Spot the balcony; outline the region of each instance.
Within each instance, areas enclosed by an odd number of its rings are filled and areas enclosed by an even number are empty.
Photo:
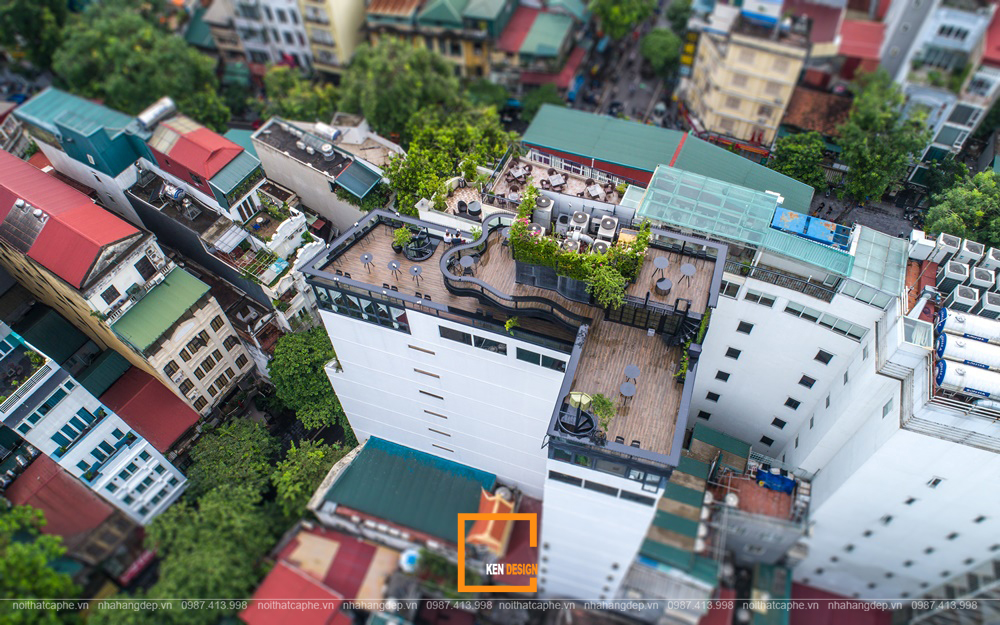
[[[130,431],[127,435],[115,443],[115,449],[106,459],[91,466],[80,478],[89,485],[94,483],[100,476],[104,468],[110,465],[115,458],[125,449],[129,448],[132,444],[138,440],[137,435]]]
[[[303,14],[303,19],[305,22],[326,25],[330,25],[330,18],[326,15],[322,13],[310,13],[308,12]]]
[[[796,276],[774,269],[765,269],[759,266],[753,266],[733,261],[728,259],[725,264],[725,271],[732,274],[743,276],[799,292],[809,296],[814,297],[828,303],[832,301],[837,292],[820,284],[813,283],[807,279]]]
[[[108,311],[103,313],[104,319],[111,323],[117,320],[142,299],[150,291],[156,286],[160,284],[173,269],[175,265],[173,261],[167,260],[165,264],[161,267],[142,285],[134,285],[124,296],[114,303]]]
[[[0,362],[0,397],[2,401],[0,405],[0,413],[7,413],[18,405],[20,401],[52,368],[45,357],[22,344],[18,344],[6,354]],[[13,334],[7,340],[13,339]]]
[[[86,437],[88,433],[94,429],[109,413],[103,408],[99,408],[91,415],[94,417],[78,435],[67,445],[61,446],[53,453],[53,457],[57,459],[61,458],[67,453],[80,441]]]

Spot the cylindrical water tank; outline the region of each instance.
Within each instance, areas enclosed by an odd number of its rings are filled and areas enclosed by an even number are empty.
[[[979,341],[1000,344],[1000,321],[993,320],[967,313],[953,311],[943,307],[938,313],[936,320],[935,329],[939,334],[943,332],[962,336]]]
[[[987,398],[1000,397],[1000,373],[990,371],[958,363],[940,360],[936,364],[936,373],[935,380],[937,385],[946,389],[956,391]]]
[[[938,357],[948,360],[969,365],[975,367],[1000,371],[1000,346],[990,344],[964,337],[942,333],[937,337],[936,349]]]

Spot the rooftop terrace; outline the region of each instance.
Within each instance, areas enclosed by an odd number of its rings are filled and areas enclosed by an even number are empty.
[[[458,233],[428,222],[375,211],[346,233],[304,269],[315,285],[343,291],[365,292],[393,304],[507,334],[503,324],[510,316],[518,316],[520,325],[511,332],[517,338],[571,354],[564,391],[606,395],[615,402],[618,415],[607,430],[607,445],[623,453],[648,452],[659,457],[673,455],[678,414],[685,385],[673,377],[681,364],[683,333],[696,329],[712,298],[716,296],[723,265],[705,253],[706,243],[656,230],[636,280],[626,288],[626,306],[608,311],[590,302],[588,297],[529,285],[522,272],[534,266],[514,261],[504,234],[514,216],[496,213],[484,222],[484,232],[476,242],[468,232]],[[399,254],[392,249],[393,229],[404,224],[416,232],[414,246]],[[619,391],[627,364],[640,368],[636,394],[625,404]],[[330,309],[337,292],[317,292],[321,308]],[[617,227],[612,245],[631,236],[628,222]],[[674,283],[668,293],[659,292],[653,285],[664,277]],[[667,262],[661,271],[653,260],[660,258]],[[553,411],[556,416],[567,407],[561,402]],[[400,263],[397,273],[389,267],[394,261]]]

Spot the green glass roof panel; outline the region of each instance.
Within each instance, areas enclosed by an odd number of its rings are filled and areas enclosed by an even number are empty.
[[[354,161],[336,177],[337,184],[347,190],[360,199],[365,197],[371,189],[375,187],[381,177],[375,172],[358,161]]]
[[[857,237],[857,244],[854,255],[854,263],[850,274],[851,278],[866,285],[897,295],[902,293],[905,281],[906,266],[908,257],[908,240],[895,237],[862,226]]]
[[[142,299],[128,310],[112,325],[112,329],[122,338],[140,351],[145,351],[173,326],[189,309],[209,291],[209,287],[182,268],[174,268],[162,282],[156,286]]]

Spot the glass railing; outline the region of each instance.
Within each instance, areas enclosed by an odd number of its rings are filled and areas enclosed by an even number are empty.
[[[727,260],[725,264],[725,271],[735,275],[745,276],[757,280],[806,294],[826,302],[831,302],[836,294],[835,290],[814,284],[803,278],[776,271]]]

